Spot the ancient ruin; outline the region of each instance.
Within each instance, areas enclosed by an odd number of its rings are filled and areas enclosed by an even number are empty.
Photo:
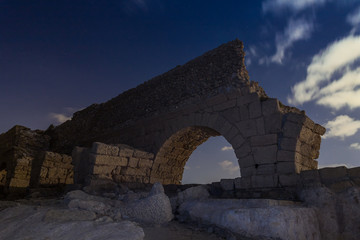
[[[317,169],[321,137],[325,133],[325,129],[308,118],[304,111],[284,105],[275,98],[269,98],[261,87],[255,82],[250,81],[244,65],[244,54],[242,41],[236,40],[225,44],[189,62],[123,93],[105,103],[92,105],[74,114],[73,119],[56,127],[50,126],[46,131],[32,130],[22,126],[15,126],[7,132],[0,135],[0,197],[9,199],[26,197],[18,201],[0,201],[0,235],[2,239],[22,239],[30,237],[45,239],[143,239],[149,224],[173,224],[177,221],[195,223],[208,229],[206,233],[218,231],[229,239],[283,239],[359,239],[360,200],[360,167],[352,168],[340,167]],[[233,147],[240,167],[241,177],[234,179],[225,179],[205,185],[181,185],[184,167],[192,152],[210,137],[222,135]],[[50,195],[54,188],[59,195]]]
[[[0,136],[0,181],[5,191],[11,189],[75,183],[85,184],[92,178],[106,178],[118,182],[129,182],[175,184],[180,184],[185,164],[192,152],[210,137],[222,135],[232,145],[239,162],[241,177],[235,181],[239,189],[270,188],[279,188],[297,185],[301,171],[317,169],[321,135],[325,134],[325,129],[308,118],[304,112],[292,107],[285,106],[277,99],[268,97],[265,92],[256,82],[250,81],[244,62],[243,43],[237,39],[219,47],[189,62],[123,93],[105,103],[92,105],[85,109],[75,113],[72,119],[56,127],[51,127],[45,131],[33,131],[24,127],[17,126]]]

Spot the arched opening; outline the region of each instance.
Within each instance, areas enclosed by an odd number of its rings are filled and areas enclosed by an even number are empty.
[[[206,184],[219,181],[221,179],[231,178],[232,179],[240,177],[240,170],[237,158],[233,149],[229,142],[222,136],[218,136],[216,137],[210,137],[207,141],[202,144],[192,153],[185,166],[182,180],[181,184]]]
[[[158,152],[155,159],[151,174],[151,182],[161,181],[164,184],[181,184],[185,165],[189,158],[196,148],[206,141],[211,137],[221,136],[221,134],[213,129],[207,127],[199,126],[191,126],[183,129],[177,132],[168,138],[164,143]],[[230,147],[230,144],[227,145]]]

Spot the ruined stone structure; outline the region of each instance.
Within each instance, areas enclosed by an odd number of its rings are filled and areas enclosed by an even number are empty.
[[[235,40],[206,53],[182,66],[177,67],[136,87],[125,92],[105,103],[92,105],[85,109],[74,114],[72,119],[57,127],[40,133],[45,141],[41,150],[70,155],[74,151],[74,170],[75,178],[85,182],[89,172],[102,177],[112,176],[120,181],[139,181],[145,183],[153,183],[159,181],[165,184],[180,184],[185,164],[192,152],[210,137],[223,135],[232,146],[238,159],[241,173],[240,185],[244,188],[265,188],[289,186],[295,184],[299,173],[304,170],[316,169],[321,139],[326,130],[308,118],[303,111],[285,106],[276,99],[268,97],[263,89],[255,82],[250,81],[244,63],[243,45],[241,41]],[[102,145],[97,145],[90,150],[94,141],[113,145],[115,153],[106,154],[97,148]],[[7,174],[8,181],[14,178],[14,174]],[[13,168],[19,165],[21,161],[16,160]],[[135,154],[142,151],[146,157]],[[102,175],[106,166],[109,171]],[[66,176],[59,182],[68,181]],[[6,138],[1,134],[0,140]],[[102,170],[97,174],[97,168]],[[7,151],[0,150],[0,154]]]
[[[61,125],[52,132],[52,151],[70,153],[75,146],[89,147],[96,141],[111,144],[125,144],[155,154],[155,159],[151,165],[150,183],[159,181],[165,184],[180,183],[186,161],[194,150],[211,136],[223,135],[232,146],[239,161],[243,185],[250,187],[273,187],[287,185],[296,174],[303,170],[316,169],[318,164],[314,159],[318,158],[321,138],[326,130],[308,118],[304,112],[283,105],[277,99],[269,98],[258,84],[250,81],[244,63],[244,55],[242,41],[234,40],[193,60],[120,95],[103,104],[95,104],[75,114],[72,120]]]

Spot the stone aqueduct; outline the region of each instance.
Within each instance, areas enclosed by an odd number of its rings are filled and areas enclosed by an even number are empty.
[[[321,136],[325,133],[325,129],[308,118],[303,111],[284,105],[276,99],[268,97],[263,89],[255,82],[250,81],[244,62],[243,43],[237,39],[219,47],[183,65],[175,68],[136,87],[125,92],[105,103],[92,105],[85,109],[74,114],[73,119],[40,134],[46,135],[49,140],[44,150],[62,154],[70,154],[76,146],[89,147],[95,142],[110,144],[125,144],[134,149],[145,151],[153,155],[147,159],[148,171],[142,181],[149,184],[159,181],[165,184],[180,184],[185,164],[192,152],[210,137],[222,135],[232,146],[238,159],[241,173],[240,185],[244,187],[276,187],[293,185],[298,174],[303,170],[317,169],[317,159],[319,155]],[[142,158],[138,158],[136,167],[141,168]]]

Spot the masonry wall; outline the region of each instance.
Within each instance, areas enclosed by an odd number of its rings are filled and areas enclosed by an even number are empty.
[[[113,145],[109,145],[97,142],[94,142],[91,149],[76,147],[73,152],[73,161],[75,172],[75,183],[88,185],[92,180],[101,179],[108,179],[118,183],[126,182],[149,183],[150,181],[150,174],[154,159],[154,154],[139,150],[123,144]]]
[[[120,142],[111,142],[111,138],[115,135],[119,135],[122,129],[132,125],[140,119],[144,119],[164,113],[175,110],[183,106],[203,101],[205,99],[224,93],[228,92],[232,89],[248,92],[250,88],[254,92],[258,92],[259,96],[266,97],[264,90],[255,83],[249,81],[249,77],[244,64],[244,58],[243,43],[238,40],[234,40],[206,53],[183,65],[179,66],[140,85],[121,94],[105,103],[99,104],[94,104],[85,109],[74,114],[73,119],[55,128],[52,134],[52,151],[70,154],[75,146],[91,147],[92,143],[97,141],[107,143],[124,143],[137,147],[137,145],[127,143],[125,138]]]

